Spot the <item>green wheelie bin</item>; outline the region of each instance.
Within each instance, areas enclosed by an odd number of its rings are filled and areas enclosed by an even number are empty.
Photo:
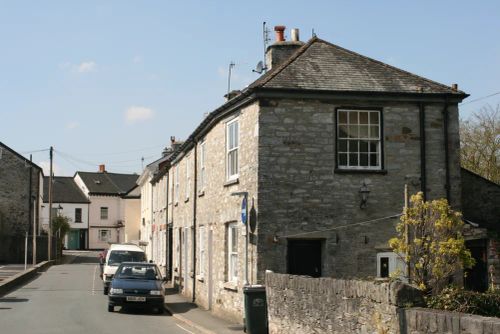
[[[266,293],[265,286],[261,285],[250,285],[243,287],[245,312],[245,332],[251,334],[267,334],[268,332]]]

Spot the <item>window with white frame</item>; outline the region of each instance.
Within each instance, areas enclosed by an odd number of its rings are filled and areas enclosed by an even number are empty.
[[[189,200],[190,193],[191,187],[191,180],[190,163],[190,159],[188,155],[185,160],[186,166],[186,183],[185,196],[185,200]]]
[[[381,115],[379,110],[367,110],[339,109],[337,112],[337,164],[339,169],[371,169],[376,170],[381,168]]]
[[[81,223],[82,221],[82,208],[75,208],[75,223]]]
[[[227,243],[228,267],[227,278],[228,282],[238,282],[238,228],[237,223],[231,223],[227,225],[227,238],[228,236]]]
[[[199,238],[198,242],[199,248],[199,267],[198,269],[199,275],[202,279],[204,277],[205,269],[206,254],[205,237],[205,227],[200,225],[199,230]]]
[[[199,188],[202,192],[204,190],[205,186],[205,172],[206,174],[205,167],[206,169],[205,162],[205,141],[202,141],[200,145],[200,176],[199,180],[200,180],[199,184]]]
[[[175,203],[178,203],[179,197],[179,165],[177,164],[174,171],[174,199]]]
[[[99,241],[104,242],[106,242],[110,240],[111,238],[111,230],[105,230],[103,229],[98,231],[99,235],[98,234]]]
[[[100,210],[100,218],[103,220],[107,220],[108,218],[108,207],[101,207]]]
[[[239,123],[237,118],[232,120],[226,124],[226,169],[227,179],[229,180],[238,179],[238,174],[239,169],[238,160],[239,138]]]
[[[382,252],[377,254],[377,277],[386,278],[394,275],[398,276],[401,280],[406,281],[405,274],[405,269],[406,267],[403,259],[393,252]]]

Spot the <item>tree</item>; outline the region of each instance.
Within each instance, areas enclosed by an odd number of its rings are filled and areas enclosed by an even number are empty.
[[[473,114],[469,119],[460,121],[461,166],[500,185],[500,103],[495,109],[489,105],[484,107],[478,112]]]
[[[427,294],[435,294],[442,290],[447,284],[452,275],[461,269],[470,268],[474,265],[474,261],[469,250],[465,246],[465,241],[462,235],[463,223],[460,213],[452,210],[445,199],[441,199],[429,201],[424,201],[422,191],[411,197],[410,206],[403,213],[397,227],[397,237],[390,239],[389,244],[393,251],[400,255],[410,271],[410,283],[413,283]]]
[[[56,234],[57,240],[57,248],[61,253],[62,251],[63,245],[63,241],[66,235],[70,230],[70,226],[69,223],[71,220],[70,218],[66,216],[58,215],[52,219],[52,231]]]

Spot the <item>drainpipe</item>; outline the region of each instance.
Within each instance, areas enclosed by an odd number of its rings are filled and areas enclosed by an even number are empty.
[[[168,215],[169,191],[169,174],[168,169],[165,175],[166,176],[166,180],[165,205],[165,257],[165,275],[170,281],[171,277],[169,276],[170,266],[171,268],[171,263],[169,263],[169,232]]]
[[[445,106],[443,112],[443,129],[444,139],[445,161],[445,178],[446,178],[445,182],[446,197],[449,204],[450,202],[450,181],[449,158],[449,146],[448,139],[449,141],[448,126],[449,119],[448,106],[448,98],[446,98]]]
[[[196,256],[197,224],[197,184],[197,147],[198,143],[197,140],[194,140],[194,166],[193,171],[194,175],[193,180],[194,180],[193,209],[193,289],[192,302],[194,303],[196,299],[196,262],[197,258]]]
[[[419,102],[419,110],[420,132],[420,155],[421,177],[420,175],[421,183],[421,191],[423,192],[424,200],[426,199],[426,146],[425,123],[425,108],[422,102]]]

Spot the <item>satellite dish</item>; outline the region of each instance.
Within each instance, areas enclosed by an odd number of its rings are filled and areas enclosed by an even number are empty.
[[[256,66],[256,69],[254,70],[251,71],[254,72],[261,74],[265,69],[264,65],[262,61],[259,61]]]

